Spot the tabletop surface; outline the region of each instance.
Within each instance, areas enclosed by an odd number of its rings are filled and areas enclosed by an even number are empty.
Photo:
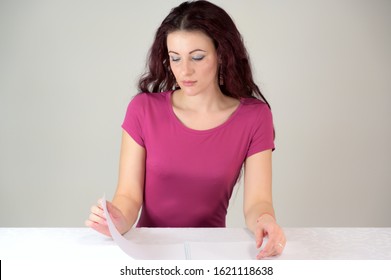
[[[73,259],[87,260],[94,259],[129,259],[128,255],[122,251],[112,239],[102,235],[88,228],[0,228],[0,259]],[[282,255],[272,259],[292,260],[391,260],[391,228],[283,228],[287,238],[286,247]],[[153,250],[154,246],[167,245],[191,244],[195,259],[233,259],[244,257],[239,252],[243,246],[251,246],[251,255],[247,255],[250,260],[256,252],[254,238],[247,229],[239,228],[136,228],[124,235],[128,241],[141,246],[147,245]],[[223,253],[213,252],[222,249],[228,250]]]

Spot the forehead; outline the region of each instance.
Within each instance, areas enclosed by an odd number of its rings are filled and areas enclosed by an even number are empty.
[[[180,31],[175,31],[168,34],[167,39],[167,45],[168,51],[183,52],[189,52],[195,49],[202,49],[206,51],[215,49],[212,39],[204,33],[199,31],[186,31],[178,30]]]

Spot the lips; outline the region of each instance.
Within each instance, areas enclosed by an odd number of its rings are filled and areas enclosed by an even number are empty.
[[[182,84],[187,87],[193,86],[196,82],[197,81],[182,81]]]

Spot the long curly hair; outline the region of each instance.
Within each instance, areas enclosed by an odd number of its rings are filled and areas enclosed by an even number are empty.
[[[149,52],[146,71],[139,80],[138,87],[141,92],[161,92],[171,90],[175,88],[176,80],[169,67],[169,57],[167,47],[167,37],[169,33],[180,30],[189,31],[201,31],[213,40],[216,50],[218,56],[222,62],[219,71],[219,76],[223,78],[224,84],[219,86],[223,94],[239,99],[243,97],[249,97],[258,98],[270,106],[253,79],[249,56],[243,42],[242,36],[231,18],[223,9],[207,1],[200,0],[185,2],[172,9],[168,16],[162,22],[155,35],[155,39]]]

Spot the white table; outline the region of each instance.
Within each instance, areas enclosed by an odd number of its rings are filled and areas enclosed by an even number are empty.
[[[115,243],[112,239],[99,234],[88,228],[0,228],[0,259],[27,260],[32,259],[71,260],[102,260],[106,259],[115,260],[125,260],[130,259]],[[391,260],[391,228],[284,228],[288,241],[283,255],[272,259],[280,260]],[[140,244],[148,242],[150,244],[166,244],[186,242],[211,242],[211,244],[222,242],[243,243],[254,242],[252,234],[245,229],[239,228],[141,228],[133,229],[125,236],[134,242]]]

